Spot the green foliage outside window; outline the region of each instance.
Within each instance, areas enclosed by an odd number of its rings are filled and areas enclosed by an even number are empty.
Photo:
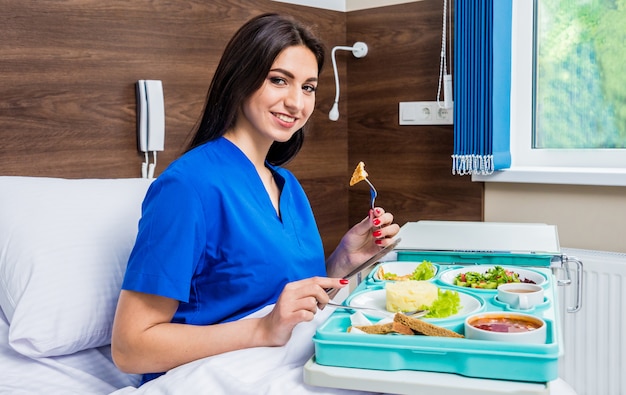
[[[538,8],[536,32],[535,125],[534,148],[626,148],[626,21],[626,0],[537,0]]]

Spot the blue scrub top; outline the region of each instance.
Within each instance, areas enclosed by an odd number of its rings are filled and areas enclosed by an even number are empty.
[[[286,283],[314,276],[326,276],[324,251],[318,229],[308,200],[301,186],[291,172],[282,168],[269,166],[281,191],[280,200],[280,218],[277,214],[254,166],[238,147],[225,138],[220,138],[193,149],[171,164],[151,185],[144,200],[137,239],[130,256],[122,288],[171,298],[181,301],[172,322],[202,325],[236,320],[275,302]]]

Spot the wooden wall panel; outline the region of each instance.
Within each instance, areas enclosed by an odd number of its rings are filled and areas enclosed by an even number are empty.
[[[361,59],[351,58],[348,62],[348,131],[349,163],[352,168],[360,161],[364,161],[371,180],[378,190],[378,204],[393,212],[398,223],[427,219],[450,220],[482,220],[483,183],[471,183],[470,177],[451,176],[451,158],[453,143],[453,125],[435,126],[399,126],[398,115],[399,101],[435,101],[437,96],[442,26],[442,2],[433,0],[416,2],[349,13],[347,23],[348,42],[365,41],[370,49],[368,55]],[[368,207],[369,191],[363,182],[349,190],[350,222],[354,222],[363,217]],[[450,72],[453,65],[449,62]]]
[[[0,175],[18,175],[80,178],[139,177],[142,158],[136,149],[135,82],[139,79],[161,79],[164,85],[166,120],[166,151],[160,154],[157,173],[180,154],[201,110],[208,84],[227,40],[244,21],[263,11],[286,12],[316,26],[329,48],[329,56],[318,87],[316,112],[310,122],[303,151],[288,167],[299,177],[311,200],[327,251],[332,249],[349,226],[367,213],[367,191],[359,186],[348,189],[348,181],[355,163],[363,159],[380,192],[379,203],[395,213],[399,223],[424,218],[481,219],[482,186],[449,174],[453,127],[398,127],[397,112],[398,101],[432,100],[435,96],[441,19],[440,2],[432,0],[348,13],[342,13],[263,0],[195,0],[162,2],[147,0],[126,1],[60,0],[56,1],[0,0]],[[341,118],[336,123],[327,119],[335,92],[330,53],[334,45],[350,45],[356,41],[366,41],[371,52],[361,60],[344,51],[337,53],[342,95],[340,103]]]
[[[96,1],[86,0],[40,1],[34,0],[0,0],[0,156],[0,175],[19,175],[76,178],[94,178],[139,177],[142,157],[136,150],[135,82],[140,79],[158,79],[163,81],[166,118],[165,151],[158,156],[157,174],[180,154],[200,113],[209,83],[226,43],[243,22],[261,12],[285,12],[315,26],[329,46],[343,44],[345,40],[345,14],[263,0],[187,0],[183,1],[119,0]],[[327,250],[334,247],[347,228],[348,196],[343,182],[347,167],[347,136],[344,129],[338,133],[336,124],[329,121],[324,110],[314,115],[303,151],[289,166],[300,179],[311,200]],[[317,101],[320,108],[329,109],[334,99],[334,81],[329,60],[320,81]],[[333,196],[333,204],[328,204],[328,196]],[[345,78],[345,66],[340,71]]]

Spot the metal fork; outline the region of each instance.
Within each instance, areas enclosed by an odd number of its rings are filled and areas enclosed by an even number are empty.
[[[368,310],[372,311],[381,312],[382,310],[373,307],[359,306],[348,306],[332,302],[328,302],[327,305],[332,307],[350,310]],[[402,312],[402,314],[412,317],[418,318],[428,314],[431,311],[427,310],[416,310],[414,311]],[[392,312],[388,314],[393,314]]]
[[[370,188],[370,192],[371,208],[374,209],[375,207],[375,200],[377,196],[377,192],[375,188],[371,182],[366,178],[364,180],[366,181]]]

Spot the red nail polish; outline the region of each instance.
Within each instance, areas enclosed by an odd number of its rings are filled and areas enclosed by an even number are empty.
[[[376,238],[375,243],[378,245],[382,244],[383,241],[381,239],[377,239]]]
[[[340,281],[339,279],[340,283],[344,285],[349,283],[349,280],[347,279],[340,279]]]
[[[376,218],[373,220],[373,224],[376,226],[380,225],[381,222],[380,219]]]
[[[373,236],[375,237],[378,237],[382,236],[382,232],[383,231],[377,230],[373,232]]]
[[[381,211],[381,209],[377,208],[375,210],[376,215],[380,215]]]

